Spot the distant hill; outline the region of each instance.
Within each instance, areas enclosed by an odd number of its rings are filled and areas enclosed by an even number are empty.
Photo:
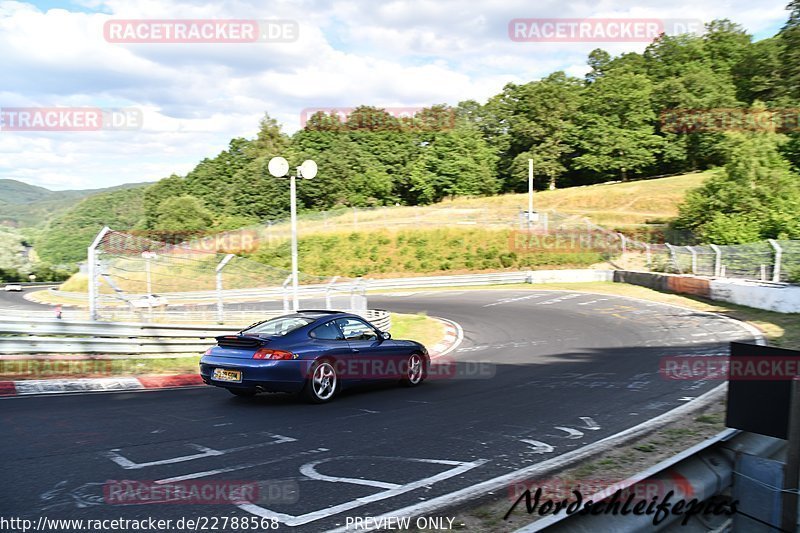
[[[126,184],[107,188],[76,190],[53,191],[42,187],[32,185],[13,179],[0,179],[0,225],[19,227],[40,227],[44,225],[51,219],[65,212],[75,205],[76,201],[95,194],[145,186],[150,183],[142,183]]]

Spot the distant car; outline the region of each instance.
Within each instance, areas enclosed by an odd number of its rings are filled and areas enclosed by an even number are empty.
[[[134,300],[131,300],[131,304],[135,307],[140,308],[144,308],[159,307],[168,305],[168,301],[166,297],[162,297],[155,294],[146,295]]]
[[[22,285],[16,284],[6,284],[4,288],[5,291],[11,291],[18,292],[23,290],[23,289]]]
[[[208,349],[200,360],[200,374],[205,383],[226,389],[236,396],[252,396],[259,392],[277,392],[300,393],[311,403],[323,403],[331,400],[343,388],[364,382],[393,380],[410,387],[420,385],[426,377],[430,360],[426,348],[418,342],[409,340],[393,340],[388,332],[383,332],[359,316],[344,312],[307,310],[285,315],[254,324],[236,334],[216,337],[217,345]]]

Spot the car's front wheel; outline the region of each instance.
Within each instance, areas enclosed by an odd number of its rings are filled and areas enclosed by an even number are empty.
[[[421,384],[425,376],[425,362],[423,356],[418,353],[413,353],[408,358],[404,367],[405,373],[401,379],[401,383],[403,386],[412,387]]]
[[[321,361],[314,364],[311,369],[310,376],[303,391],[305,398],[312,403],[324,403],[329,401],[333,398],[337,391],[339,383],[335,368],[329,361]]]

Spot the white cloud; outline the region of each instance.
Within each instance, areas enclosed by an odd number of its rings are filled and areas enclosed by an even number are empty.
[[[3,74],[0,107],[52,106],[134,107],[143,111],[144,128],[134,131],[0,133],[0,175],[54,188],[98,187],[133,181],[153,180],[175,173],[185,173],[202,158],[215,155],[235,136],[253,136],[265,111],[281,122],[289,133],[299,128],[303,108],[367,104],[389,106],[419,106],[473,99],[481,101],[500,91],[507,82],[524,82],[560,69],[578,77],[586,73],[585,54],[599,46],[615,54],[644,48],[645,43],[513,43],[508,37],[508,23],[512,18],[597,17],[694,18],[706,21],[727,16],[754,33],[777,28],[785,19],[784,0],[768,0],[758,7],[742,0],[722,2],[683,0],[668,4],[654,0],[546,1],[513,0],[479,5],[458,0],[396,0],[380,3],[369,0],[279,0],[268,3],[239,0],[224,3],[158,0],[80,0],[81,11],[62,9],[41,10],[24,2],[0,1],[0,68]],[[288,43],[217,44],[113,44],[103,40],[103,24],[110,19],[291,19],[300,23],[299,40]]]

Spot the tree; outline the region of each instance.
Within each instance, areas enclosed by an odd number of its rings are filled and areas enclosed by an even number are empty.
[[[591,67],[591,71],[586,74],[585,78],[588,83],[592,83],[604,75],[611,62],[611,55],[606,51],[598,48],[589,53],[587,64]]]
[[[579,145],[582,153],[574,160],[575,167],[593,171],[605,176],[616,173],[625,181],[629,174],[640,171],[655,163],[662,141],[654,132],[655,117],[651,101],[653,89],[652,83],[646,76],[622,70],[614,70],[588,86],[577,120]]]
[[[791,11],[789,19],[779,34],[779,37],[783,43],[783,50],[781,76],[784,86],[784,93],[795,102],[800,101],[800,0],[792,0],[786,8]]]
[[[190,195],[185,195],[166,199],[159,207],[160,214],[159,214],[156,225],[158,230],[182,232],[203,231],[209,229],[213,222],[213,218],[212,214],[202,203],[198,198]]]
[[[499,188],[495,167],[496,156],[477,131],[470,128],[458,128],[458,129],[438,135],[434,141],[425,147],[422,154],[412,165],[410,174],[412,189],[418,203],[431,203],[439,201],[446,197],[454,197],[458,195],[484,195],[496,193]]]
[[[729,162],[700,188],[687,194],[685,202],[681,205],[679,216],[673,224],[676,229],[692,231],[699,242],[726,244],[749,242],[770,238],[800,238],[800,219],[796,216],[800,206],[800,178],[792,173],[789,164],[780,154],[779,145],[785,140],[779,135],[766,133],[728,134],[731,156]]]

